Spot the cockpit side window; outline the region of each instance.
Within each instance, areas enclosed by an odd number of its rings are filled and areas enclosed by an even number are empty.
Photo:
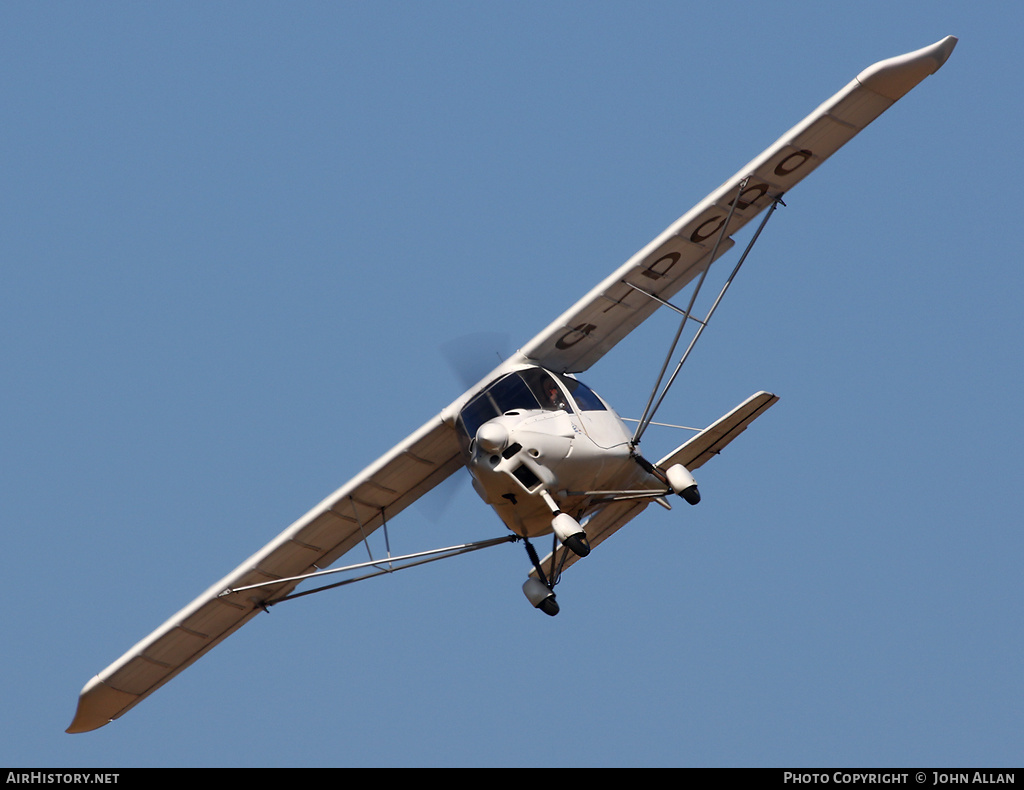
[[[539,402],[541,408],[547,410],[565,410],[569,408],[564,394],[550,374],[540,368],[531,368],[519,372]]]
[[[606,406],[594,392],[581,382],[573,378],[563,375],[559,377],[574,400],[581,411],[593,411],[606,410]]]

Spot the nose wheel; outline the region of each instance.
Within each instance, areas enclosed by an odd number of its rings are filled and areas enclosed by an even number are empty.
[[[552,529],[560,541],[581,558],[589,555],[591,549],[585,533],[579,523],[566,513],[557,513],[552,520]]]
[[[542,489],[539,494],[551,510],[553,515],[551,527],[554,533],[561,542],[581,558],[588,556],[591,550],[587,537],[583,528],[575,519],[560,510],[558,505],[548,491]]]

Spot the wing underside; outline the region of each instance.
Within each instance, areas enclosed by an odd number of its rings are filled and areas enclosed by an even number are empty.
[[[210,588],[94,678],[82,690],[76,715],[67,732],[82,732],[95,729],[120,716],[262,611],[267,602],[291,592],[298,582],[287,582],[242,593],[221,595],[226,590],[293,577],[327,567],[393,516],[463,466],[454,429],[436,417],[305,515],[241,565]]]
[[[951,53],[958,39],[950,36],[929,47],[873,65],[863,72],[653,240],[520,350],[521,357],[559,372],[585,371],[658,308],[688,284],[733,244],[732,236],[827,159],[923,79],[940,68]]]

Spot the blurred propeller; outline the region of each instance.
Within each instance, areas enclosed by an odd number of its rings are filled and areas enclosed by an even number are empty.
[[[461,336],[442,344],[441,351],[463,389],[468,389],[509,356],[507,352],[508,338],[506,334],[498,332],[478,332]],[[422,515],[432,522],[437,523],[443,519],[452,501],[461,490],[469,476],[465,471],[458,472],[416,503],[418,509]]]
[[[452,503],[463,490],[470,477],[467,470],[461,469],[414,503],[414,507],[423,517],[433,524],[441,524],[445,518]]]
[[[463,388],[468,388],[477,382],[485,375],[509,356],[507,335],[497,332],[478,332],[462,336],[442,344],[441,351]]]

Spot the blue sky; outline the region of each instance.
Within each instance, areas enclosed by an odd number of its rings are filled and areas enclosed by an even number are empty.
[[[2,203],[0,318],[2,495],[11,599],[4,613],[1,764],[25,766],[1019,766],[1022,621],[1020,241],[1021,11],[1009,4],[871,1],[854,4],[515,3],[4,3],[0,8]],[[948,63],[792,192],[741,273],[659,418],[704,425],[761,388],[782,400],[700,475],[701,506],[649,511],[565,575],[556,619],[534,612],[519,590],[529,565],[521,547],[503,547],[306,599],[260,617],[117,722],[89,735],[65,735],[81,685],[149,631],[460,393],[442,346],[477,331],[507,336],[509,353],[870,63],[935,42],[949,33],[961,39]],[[391,544],[412,550],[502,535],[502,524],[466,485],[451,485],[394,521]],[[638,416],[676,323],[660,313],[582,378],[627,416]],[[676,446],[680,435],[648,432],[648,455]]]

